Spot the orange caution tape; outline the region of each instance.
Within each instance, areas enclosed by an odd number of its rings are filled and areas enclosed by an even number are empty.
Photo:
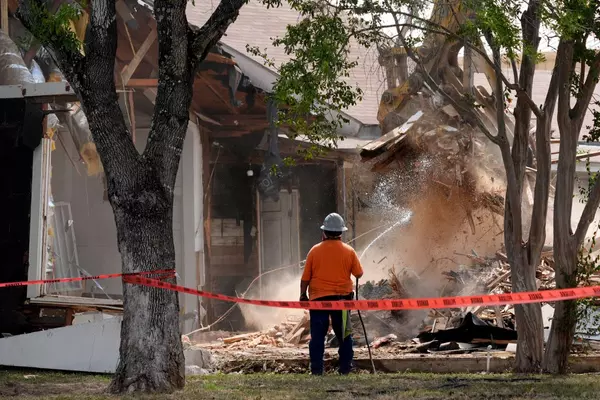
[[[162,275],[159,279],[171,278],[175,276],[175,270],[159,270],[131,273],[117,273],[83,277],[0,283],[0,288],[56,283],[115,278],[121,277],[127,283],[165,289],[212,299],[230,302],[278,308],[336,310],[393,310],[459,308],[470,306],[488,306],[495,305],[552,302],[592,297],[600,297],[600,286],[584,287],[576,288],[502,294],[432,298],[398,299],[359,300],[349,301],[276,301],[245,299],[202,291],[173,284],[156,279],[147,278],[143,276],[154,275]]]
[[[160,278],[162,279],[175,276],[175,270],[159,270],[157,271],[153,271],[129,273],[121,273],[107,274],[92,276],[87,276],[68,278],[63,278],[44,280],[39,280],[15,282],[0,283],[0,288],[7,287],[16,287],[34,285],[38,285],[56,283],[61,283],[82,281],[93,280],[97,280],[130,276],[151,275],[155,274],[160,275],[166,275]]]
[[[552,302],[600,296],[600,286],[587,287],[559,290],[561,289],[532,292],[525,292],[494,295],[467,296],[432,298],[398,299],[361,300],[347,301],[273,301],[245,299],[197,290],[153,279],[145,278],[138,276],[124,276],[124,282],[138,284],[146,286],[171,290],[217,300],[270,307],[300,309],[343,310],[393,310],[458,308],[470,306],[486,306],[495,305]]]

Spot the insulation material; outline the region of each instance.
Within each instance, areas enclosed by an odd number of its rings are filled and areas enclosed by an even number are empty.
[[[92,137],[87,119],[79,102],[66,104],[66,108],[71,110],[67,113],[60,113],[58,116],[59,121],[68,129],[79,152],[82,159],[87,167],[88,176],[94,176],[103,171],[102,165],[94,143]],[[58,68],[54,66],[50,72],[48,82],[57,82],[66,81],[63,75]]]
[[[23,61],[21,54],[17,46],[8,35],[0,31],[0,85],[17,85],[25,83],[36,83],[31,73]]]
[[[76,36],[81,44],[80,46],[80,50],[83,55],[84,51],[84,47],[83,45],[86,31],[89,20],[89,14],[82,10],[82,12],[79,19],[75,21],[70,20],[70,27],[71,31],[75,33]]]
[[[54,135],[59,127],[59,122],[58,117],[54,114],[48,114],[46,117],[46,130],[45,134],[48,138],[52,139],[52,146],[51,150],[55,150],[55,139]],[[30,71],[35,83],[44,83],[46,82],[44,74],[41,68],[38,63],[32,59]]]

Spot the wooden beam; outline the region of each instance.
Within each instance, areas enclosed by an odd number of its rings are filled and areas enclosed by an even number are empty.
[[[117,0],[115,7],[116,11],[118,15],[123,21],[123,22],[132,27],[137,28],[137,24],[135,18],[131,12],[131,11],[127,5],[124,0]]]
[[[212,62],[231,65],[236,65],[236,62],[232,59],[222,55],[210,52],[203,61]]]
[[[136,124],[135,113],[134,92],[132,91],[128,93],[127,94],[127,99],[129,103],[130,115],[131,134],[133,143],[135,144],[136,140]]]
[[[7,35],[9,35],[9,26],[8,5],[8,0],[0,0],[0,27],[3,32]]]
[[[229,99],[224,98],[219,92],[219,91],[215,89],[210,81],[206,77],[201,74],[197,74],[197,75],[201,80],[205,82],[206,86],[221,100],[233,114],[238,114],[239,110],[229,101]]]
[[[597,152],[592,152],[584,154],[581,154],[576,156],[576,160],[577,160],[594,157],[596,156],[600,156],[600,151],[595,151]],[[550,163],[554,164],[558,163],[559,159],[555,159]]]
[[[158,85],[158,79],[154,78],[148,78],[146,79],[130,79],[127,84],[126,87],[131,88],[156,88]]]
[[[211,169],[210,160],[212,147],[208,133],[200,125],[199,127],[201,148],[202,152],[202,164],[203,208],[204,250],[204,256],[205,290],[213,291],[212,281],[211,258],[212,254],[211,237],[210,235],[211,231],[211,194],[210,185]],[[204,304],[207,314],[207,321],[212,322],[214,318],[213,302],[209,299],[204,299]]]
[[[122,73],[122,81],[126,86],[130,80],[133,74],[156,39],[157,37],[157,31],[153,29],[146,38],[138,50],[135,54],[133,58]]]

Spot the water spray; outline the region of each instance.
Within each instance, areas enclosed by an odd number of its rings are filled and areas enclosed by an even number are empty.
[[[368,244],[368,246],[364,249],[359,258],[361,260],[369,248],[378,240],[392,230],[392,229],[401,224],[405,224],[409,222],[412,216],[412,212],[408,211],[406,214],[395,223],[380,234]],[[371,365],[371,373],[376,375],[376,370],[374,362],[372,355],[372,352],[365,325],[361,314],[360,310],[356,310],[362,327],[367,348]],[[356,294],[355,296],[357,301],[359,298],[359,279],[357,276],[355,290]]]

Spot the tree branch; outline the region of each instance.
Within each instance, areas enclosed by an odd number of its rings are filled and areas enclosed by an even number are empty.
[[[213,46],[217,44],[228,28],[238,18],[240,8],[247,3],[247,0],[221,0],[218,6],[207,21],[200,29],[192,31],[190,43],[191,47],[192,61],[194,69],[205,59]]]
[[[574,121],[577,132],[581,130],[587,110],[594,93],[595,88],[598,83],[598,79],[600,75],[600,51],[598,51],[592,62],[586,79],[580,92],[576,103],[572,111],[571,116]],[[582,68],[585,63],[582,60]],[[581,79],[583,79],[582,75]]]
[[[529,96],[523,96],[519,95],[514,109],[515,121],[515,126],[512,153],[519,193],[522,193],[523,185],[525,177],[525,171],[527,163],[527,154],[529,146],[529,134],[531,122],[532,104],[531,96],[535,71],[535,64],[530,51],[537,52],[539,44],[539,29],[540,25],[539,10],[540,5],[538,0],[531,0],[527,9],[521,14],[522,40],[522,54],[518,85],[522,91]],[[541,112],[538,111],[537,117],[542,117]]]
[[[158,62],[159,68],[157,93],[147,146],[142,155],[143,160],[149,163],[159,179],[170,200],[172,200],[178,168],[189,120],[189,109],[192,99],[193,77],[193,58],[190,53],[189,34],[190,30],[186,15],[186,0],[157,0],[154,4],[154,12],[157,23],[158,43]]]
[[[555,68],[558,68],[558,77],[559,81],[557,119],[560,135],[560,140],[554,204],[554,248],[566,246],[570,240],[574,240],[571,221],[576,161],[577,141],[579,132],[573,132],[573,122],[570,116],[571,81],[574,53],[574,42],[569,40],[561,40],[559,47],[562,47],[564,53],[561,58],[557,58]]]
[[[172,198],[175,181],[188,125],[189,113],[193,94],[192,90],[195,70],[221,38],[229,26],[238,17],[240,8],[248,1],[244,0],[222,0],[207,22],[199,29],[191,28],[186,17],[186,0],[156,0],[154,10],[157,22],[159,49],[159,82],[157,90],[156,105],[147,146],[142,157],[148,161],[157,172],[163,186]]]
[[[60,67],[62,72],[72,86],[79,82],[79,71],[82,71],[85,64],[86,59],[77,48],[73,40],[72,34],[64,25],[57,23],[54,15],[47,7],[45,2],[41,0],[20,0],[16,15],[24,26],[44,46],[45,46]],[[50,34],[50,30],[49,21],[57,25],[58,32],[54,34]]]
[[[600,179],[597,179],[592,189],[589,197],[578,224],[574,235],[577,247],[582,246],[584,238],[590,225],[593,221],[596,213],[600,204]]]
[[[405,27],[436,34],[444,35],[464,42],[464,45],[467,46],[476,52],[493,68],[497,78],[501,79],[507,88],[516,92],[518,97],[521,97],[525,100],[532,111],[538,117],[542,115],[539,108],[526,91],[521,88],[517,82],[513,83],[509,81],[502,71],[501,67],[496,65],[489,57],[487,53],[478,47],[465,40],[461,36],[456,34],[444,27],[438,24],[418,18],[415,18],[423,21],[442,30],[438,30],[408,23],[378,26],[377,29],[394,28]],[[353,34],[355,35],[364,32],[374,30],[374,27],[360,29]],[[410,16],[410,14],[400,12],[395,14]]]
[[[552,118],[552,113],[546,115],[542,118],[538,118],[536,126],[536,153],[537,167],[534,192],[534,200],[529,233],[529,260],[532,265],[537,265],[545,242],[546,234],[547,209],[549,198],[551,166],[550,130]]]
[[[534,204],[531,218],[529,240],[529,260],[532,265],[537,265],[539,262],[539,256],[543,248],[546,236],[547,207],[548,207],[550,185],[551,163],[551,149],[550,145],[551,125],[554,114],[556,104],[559,85],[559,76],[558,69],[555,65],[552,75],[543,108],[543,117],[537,120],[536,128],[535,145],[537,165],[534,195]],[[557,58],[563,57],[564,48],[560,45],[557,54]]]
[[[558,122],[563,121],[566,123],[570,122],[570,117],[569,113],[570,109],[570,99],[571,95],[569,82],[572,71],[573,48],[573,41],[565,41],[561,40],[559,44],[559,48],[563,47],[563,56],[556,59],[556,68],[558,68],[559,80],[557,114]]]

